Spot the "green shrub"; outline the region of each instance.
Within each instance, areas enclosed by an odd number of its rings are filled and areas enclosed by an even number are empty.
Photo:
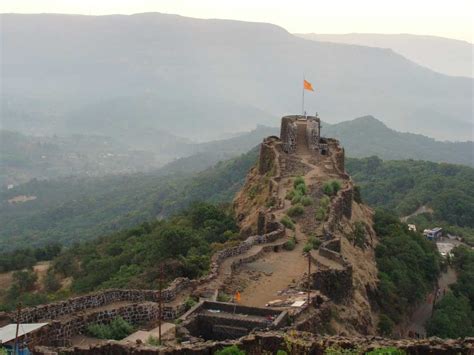
[[[289,251],[294,250],[294,249],[296,245],[296,240],[294,236],[288,240],[288,241],[284,243],[283,247],[284,249]]]
[[[311,236],[310,238],[309,236],[308,242],[312,245],[313,249],[318,249],[322,242],[321,240],[313,236]]]
[[[331,182],[330,182],[332,186],[333,192],[334,194],[338,194],[337,193],[341,188],[341,182],[338,180],[331,180]]]
[[[308,206],[312,204],[313,202],[312,198],[308,196],[303,196],[300,201],[303,206]]]
[[[217,301],[222,302],[230,302],[232,297],[227,294],[222,292],[220,292],[217,297]]]
[[[325,221],[326,217],[326,210],[328,209],[321,207],[319,207],[316,211],[316,219],[319,221]]]
[[[332,196],[337,194],[341,187],[341,182],[338,180],[332,180],[325,182],[323,185],[323,192],[328,196]]]
[[[290,230],[295,230],[295,226],[293,221],[292,221],[290,217],[286,216],[285,216],[281,219],[281,223],[287,228],[292,229]]]
[[[308,242],[309,243],[306,243],[303,249],[303,252],[307,253],[311,251],[313,249],[313,245],[312,244]]]
[[[159,346],[161,345],[160,341],[158,337],[155,337],[151,335],[147,338],[146,343],[148,345],[155,346]]]
[[[296,204],[298,205],[292,206],[292,207],[288,209],[287,214],[291,217],[300,216],[304,214],[304,207],[300,204]]]
[[[293,198],[291,200],[292,205],[296,205],[296,204],[300,203],[301,200],[303,196],[300,191],[295,191],[294,195],[293,193]]]
[[[103,324],[97,323],[88,325],[86,329],[87,333],[91,336],[101,339],[107,339],[120,340],[128,336],[134,331],[134,327],[126,321],[121,317],[117,317],[108,324]]]
[[[277,355],[288,355],[288,353],[284,350],[278,350],[276,354]]]
[[[323,196],[320,201],[320,206],[326,209],[329,207],[330,202],[330,198],[327,196]]]
[[[185,302],[185,305],[186,309],[189,309],[193,307],[197,304],[197,302],[194,298],[190,297],[188,297]]]
[[[245,351],[240,350],[236,345],[231,345],[233,346],[228,346],[222,349],[215,352],[215,355],[244,355],[246,354]]]
[[[295,187],[295,190],[299,192],[303,195],[306,195],[308,191],[307,186],[303,183],[304,184],[299,184],[299,185]]]
[[[293,187],[296,189],[299,185],[305,185],[305,182],[303,177],[299,176],[297,177],[296,177],[293,183]]]
[[[322,188],[325,195],[330,196],[332,196],[334,193],[333,187],[331,183],[329,182],[325,182],[327,183],[324,183]]]

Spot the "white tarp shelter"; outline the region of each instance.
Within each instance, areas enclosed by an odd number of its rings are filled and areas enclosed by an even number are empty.
[[[0,328],[0,344],[5,344],[15,340],[16,330],[17,324],[10,324]],[[18,337],[21,337],[27,334],[37,330],[43,327],[49,323],[20,323],[19,328]]]

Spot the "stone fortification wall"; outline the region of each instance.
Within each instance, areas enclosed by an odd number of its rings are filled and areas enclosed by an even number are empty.
[[[353,291],[352,276],[352,265],[347,265],[342,269],[333,269],[319,270],[311,275],[312,277],[312,288],[319,290],[320,292],[328,297],[335,302],[341,302],[351,297]]]
[[[312,288],[319,290],[324,295],[336,302],[340,302],[352,296],[353,288],[353,283],[352,278],[353,274],[353,270],[352,266],[340,252],[341,250],[341,246],[340,239],[332,239],[321,244],[317,252],[320,255],[335,262],[340,265],[340,268],[329,268],[323,264],[322,265],[312,253],[312,260],[318,267],[316,272],[311,274],[312,282]]]
[[[138,303],[115,308],[88,313],[81,313],[65,318],[64,320],[51,322],[47,327],[47,339],[43,340],[47,344],[58,345],[62,345],[74,336],[78,334],[84,334],[88,325],[98,323],[107,324],[117,317],[121,317],[131,324],[141,324],[158,320],[159,310],[158,304],[153,302],[147,302],[143,303]]]
[[[76,297],[70,298],[66,300],[38,306],[22,309],[20,321],[24,323],[36,322],[55,319],[90,309],[101,307],[117,302],[129,301],[132,302],[158,302],[160,293],[156,290],[109,289],[107,290]],[[173,281],[170,286],[162,291],[163,302],[169,302],[175,299],[177,294],[188,287],[195,287],[203,284],[213,279],[217,276],[220,265],[226,258],[242,254],[249,250],[254,245],[274,242],[279,238],[285,235],[285,228],[279,223],[279,228],[269,233],[249,237],[237,246],[225,249],[213,255],[211,265],[211,269],[209,274],[201,278],[194,280],[190,280],[186,278],[178,278]],[[182,307],[178,306],[174,308],[170,307],[164,308],[164,317],[169,319],[176,318],[180,314]],[[16,320],[16,312],[1,315],[15,322]]]
[[[320,137],[320,123],[319,119],[315,118],[308,118],[307,120],[306,131],[306,135],[307,141],[309,146],[312,151],[319,151]]]
[[[90,309],[102,307],[115,302],[131,301],[129,302],[144,302],[149,301],[156,302],[160,299],[158,290],[141,290],[119,289],[110,289],[103,291],[89,294],[82,296],[70,298],[66,300],[38,306],[23,309],[21,313],[20,321],[24,323],[29,323],[55,319]],[[170,285],[170,286],[162,291],[163,302],[168,302],[174,299],[179,292],[191,284],[191,280],[184,278],[176,278]],[[16,313],[10,313],[10,319],[16,322]]]
[[[281,121],[280,138],[282,142],[283,150],[287,153],[294,153],[296,150],[296,144],[297,128],[295,122],[298,116],[284,116]]]
[[[324,225],[325,230],[329,232],[334,232],[340,223],[343,216],[350,220],[352,213],[353,189],[352,181],[349,180],[331,201],[330,210],[327,222]]]
[[[336,349],[338,348],[352,350],[362,354],[383,348],[393,347],[402,350],[408,355],[427,355],[431,354],[444,355],[467,355],[472,354],[474,347],[474,338],[449,340],[436,338],[420,339],[403,339],[399,340],[379,337],[331,336],[319,336],[304,332],[295,332],[290,335],[281,331],[272,331],[270,332],[256,332],[237,340],[231,341],[219,341],[185,345],[172,348],[168,347],[159,350],[155,347],[133,345],[125,345],[118,342],[109,342],[105,344],[94,346],[88,349],[80,348],[66,348],[52,349],[44,347],[35,347],[35,354],[41,355],[66,354],[88,355],[93,354],[124,354],[147,355],[151,354],[172,355],[182,354],[193,355],[205,355],[212,354],[225,347],[235,344],[247,354],[259,354],[268,353],[275,354],[281,349],[291,355],[308,354],[324,354],[328,348]]]
[[[275,151],[272,145],[272,141],[279,138],[274,137],[271,137],[264,139],[260,146],[259,162],[258,167],[260,175],[264,175],[271,172],[277,159]]]
[[[336,169],[339,174],[345,178],[349,178],[349,175],[345,173],[345,153],[344,148],[340,147],[339,141],[333,138],[326,138],[327,143],[330,151],[331,158]]]

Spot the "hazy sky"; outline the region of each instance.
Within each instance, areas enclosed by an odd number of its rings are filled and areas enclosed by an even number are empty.
[[[474,0],[303,0],[155,0],[1,0],[0,5],[0,12],[33,13],[68,13],[93,15],[116,14],[130,14],[142,12],[156,12],[171,13],[200,18],[221,18],[275,23],[294,33],[314,32],[319,33],[348,33],[353,32],[376,33],[406,33],[434,35],[465,40],[473,43],[474,34]]]

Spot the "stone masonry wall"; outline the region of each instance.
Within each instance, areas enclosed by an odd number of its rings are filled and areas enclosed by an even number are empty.
[[[276,160],[275,152],[273,148],[270,144],[270,139],[266,139],[260,144],[259,165],[258,163],[259,173],[262,175],[266,174],[272,171],[273,168]]]
[[[319,270],[311,275],[312,277],[312,288],[319,290],[325,295],[335,302],[341,302],[351,296],[353,288],[352,279],[352,265],[348,265],[342,269],[335,269]]]
[[[283,146],[283,150],[287,153],[293,153],[296,149],[296,133],[297,129],[295,121],[298,116],[287,116],[282,118],[281,125],[280,136]]]
[[[128,322],[132,324],[140,324],[152,321],[158,320],[159,310],[158,304],[151,302],[133,304],[111,309],[88,313],[79,313],[73,316],[68,317],[64,320],[51,322],[47,327],[47,338],[43,340],[43,344],[60,345],[67,344],[72,337],[78,334],[84,334],[88,325],[96,323],[107,324],[117,317],[121,317]]]
[[[334,232],[340,223],[343,216],[350,219],[352,215],[352,211],[353,189],[352,181],[349,181],[336,195],[331,202],[329,216],[327,221],[324,226],[326,231]]]
[[[266,353],[275,354],[280,350],[284,350],[290,355],[298,355],[302,354],[315,355],[325,354],[328,348],[340,348],[355,351],[362,354],[383,348],[393,347],[402,350],[408,355],[469,355],[473,353],[474,347],[474,338],[449,340],[436,338],[420,339],[404,339],[398,340],[379,337],[319,336],[304,332],[294,332],[290,335],[281,331],[273,331],[269,332],[256,332],[234,341],[222,341],[210,342],[173,347],[162,348],[159,350],[155,347],[132,345],[125,345],[118,342],[109,342],[105,344],[94,346],[88,349],[80,348],[69,348],[51,349],[43,347],[35,347],[35,354],[41,355],[66,354],[86,355],[93,354],[101,355],[118,354],[148,355],[152,354],[171,355],[183,354],[188,355],[209,355],[228,346],[235,345],[247,354],[253,355]]]
[[[103,291],[71,298],[66,300],[38,306],[23,309],[20,321],[24,323],[36,322],[54,319],[86,310],[105,306],[114,302],[128,301],[135,302],[158,302],[160,293],[156,290],[138,290],[116,289],[110,289]],[[250,249],[253,245],[273,242],[279,238],[285,235],[285,228],[279,223],[279,229],[269,233],[262,235],[251,236],[237,246],[225,249],[213,255],[211,263],[211,269],[208,275],[196,280],[190,280],[186,278],[177,278],[171,283],[169,287],[162,291],[163,300],[165,303],[173,300],[179,292],[188,287],[195,287],[211,280],[217,276],[220,265],[226,258],[238,255],[244,253]],[[174,309],[168,309],[167,314],[171,319],[171,315],[178,316],[181,308],[182,307],[178,306]],[[5,314],[1,314],[14,322],[16,321],[16,312]]]
[[[82,296],[70,298],[66,300],[38,306],[26,308],[21,312],[21,317],[20,321],[24,323],[28,323],[54,319],[86,310],[105,306],[114,302],[128,301],[135,302],[145,302],[147,301],[158,302],[160,293],[156,290],[137,290],[115,289],[111,289]],[[191,280],[184,278],[176,278],[168,288],[162,291],[163,301],[168,302],[174,299],[179,292],[191,284]],[[16,322],[16,313],[11,313],[10,318]]]

